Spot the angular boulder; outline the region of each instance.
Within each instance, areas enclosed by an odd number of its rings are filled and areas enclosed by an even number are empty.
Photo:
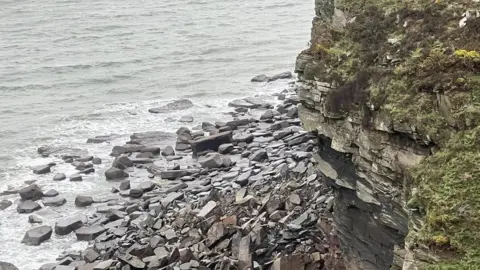
[[[0,270],[19,270],[16,266],[10,263],[6,262],[1,262],[0,260]]]
[[[223,166],[224,162],[223,156],[217,153],[210,153],[209,155],[203,156],[198,159],[198,161],[204,169],[205,168],[211,169],[214,168],[219,168]]]
[[[42,199],[42,203],[46,206],[54,206],[56,207],[64,205],[66,203],[66,199],[64,197],[58,196],[54,196],[56,197],[47,197]]]
[[[94,226],[78,228],[75,232],[78,241],[91,241],[95,239],[107,230],[106,228],[100,225],[92,225]]]
[[[54,181],[61,181],[66,179],[66,175],[63,173],[58,173],[54,175],[53,180]]]
[[[148,111],[151,113],[157,113],[155,114],[161,113],[165,113],[173,111],[184,110],[193,107],[194,105],[190,100],[186,99],[181,99],[174,101],[163,106],[149,109]]]
[[[41,199],[43,197],[43,193],[40,188],[36,184],[32,184],[32,185],[25,187],[19,190],[19,194],[22,200],[33,200],[33,201]]]
[[[25,234],[24,238],[22,239],[21,243],[31,246],[37,246],[44,242],[50,238],[52,234],[52,228],[49,226],[44,225],[46,226],[42,226],[32,229],[28,230]]]
[[[213,151],[217,151],[220,145],[230,143],[232,142],[232,132],[228,131],[227,131],[203,138],[193,141],[192,142],[193,157],[197,157],[199,153],[210,150]]]
[[[108,180],[112,180],[123,179],[129,177],[129,174],[117,168],[115,168],[113,167],[104,172],[107,179]]]
[[[57,221],[55,224],[55,233],[58,235],[66,235],[82,227],[86,221],[85,217],[81,216],[74,216],[69,218]]]
[[[41,206],[37,203],[33,201],[29,200],[28,200],[21,203],[17,206],[17,212],[20,213],[31,213],[37,210],[41,209]]]
[[[93,202],[93,198],[89,196],[85,196],[79,195],[75,198],[75,205],[78,207],[85,207],[91,205]]]
[[[33,173],[36,174],[46,174],[51,172],[50,165],[40,165],[42,166],[38,166],[33,169]]]

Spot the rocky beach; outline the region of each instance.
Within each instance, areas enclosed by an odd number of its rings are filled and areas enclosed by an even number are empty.
[[[88,194],[77,194],[74,200],[68,201],[54,189],[47,190],[33,181],[18,190],[6,190],[1,195],[19,194],[16,200],[1,200],[2,211],[12,207],[32,225],[21,241],[24,245],[41,246],[69,234],[89,244],[87,248],[59,254],[57,262],[47,262],[38,269],[269,269],[286,270],[303,268],[319,269],[333,260],[339,260],[338,247],[330,245],[334,236],[328,231],[333,203],[333,197],[316,168],[316,137],[304,130],[298,117],[299,99],[291,71],[269,77],[262,75],[252,79],[252,83],[266,83],[284,79],[286,89],[270,97],[271,103],[262,95],[233,100],[228,104],[231,109],[224,118],[213,122],[205,122],[192,128],[182,127],[174,133],[153,130],[148,132],[135,133],[122,145],[113,145],[107,160],[87,155],[77,155],[79,149],[58,148],[53,146],[40,146],[37,153],[45,158],[54,157],[60,160],[35,167],[31,173],[50,177],[52,181],[80,182],[94,173],[100,175],[96,181],[107,181],[111,187],[108,196],[92,196]],[[89,215],[74,215],[55,221],[54,226],[42,225],[42,218],[35,213],[41,209],[58,207],[69,203],[78,208],[90,208],[93,213]],[[184,110],[195,105],[189,99],[179,99],[160,107],[150,108],[148,112],[156,114]],[[114,136],[101,135],[85,139],[92,144],[108,144]],[[57,169],[61,163],[74,167],[77,173],[68,175]],[[200,116],[187,115],[175,120],[187,124]],[[98,169],[101,164],[109,166]]]

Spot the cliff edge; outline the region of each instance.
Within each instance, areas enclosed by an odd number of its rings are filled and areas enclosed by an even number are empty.
[[[320,150],[318,156],[319,167],[335,191],[334,223],[347,269],[480,269],[480,249],[477,244],[480,240],[480,101],[480,0],[361,0],[316,0],[310,46],[298,56],[296,66],[299,77],[298,86],[302,104],[299,112],[305,128],[318,134]]]

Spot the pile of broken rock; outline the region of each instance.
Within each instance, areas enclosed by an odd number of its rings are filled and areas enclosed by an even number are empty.
[[[119,197],[98,208],[95,217],[73,217],[57,222],[55,228],[40,226],[27,232],[22,243],[37,245],[51,237],[53,231],[58,235],[75,233],[79,241],[91,241],[87,250],[62,254],[56,263],[45,264],[41,269],[257,269],[287,270],[302,269],[322,269],[333,253],[328,228],[334,199],[315,168],[316,144],[313,136],[302,129],[297,112],[298,98],[295,93],[286,91],[278,95],[283,102],[275,107],[252,98],[232,102],[230,106],[235,107],[234,119],[228,122],[202,123],[202,130],[197,131],[181,128],[176,132],[177,142],[175,147],[168,146],[161,149],[155,143],[164,133],[154,132],[134,134],[126,145],[114,147],[111,154],[115,159],[105,174],[107,180],[119,182],[112,192],[117,193]],[[142,171],[151,179],[131,188],[129,177]],[[75,202],[78,207],[86,207],[95,202],[90,196],[78,196]],[[191,154],[193,158],[190,164],[181,166],[177,162]],[[34,185],[26,197],[42,193]],[[163,167],[155,161],[166,160]],[[254,117],[255,112],[260,113],[258,119]]]

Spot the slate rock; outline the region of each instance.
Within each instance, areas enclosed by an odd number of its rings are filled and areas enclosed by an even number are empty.
[[[125,180],[121,182],[119,188],[119,190],[126,190],[130,189],[130,180]]]
[[[233,135],[233,141],[239,143],[237,142],[242,142],[249,143],[253,142],[254,138],[254,135],[249,133],[238,133]]]
[[[207,155],[200,157],[198,160],[202,167],[205,168],[211,169],[214,168],[219,168],[223,166],[224,162],[223,156],[217,153],[211,153]]]
[[[144,192],[149,192],[153,190],[156,186],[153,182],[149,181],[143,181],[145,182],[141,182],[138,186],[138,188],[142,190]]]
[[[252,161],[260,162],[268,159],[268,155],[266,151],[267,150],[261,149],[254,152],[254,153],[250,155],[249,160]]]
[[[252,78],[251,81],[252,82],[265,82],[269,81],[269,77],[263,74],[259,75],[258,75]]]
[[[25,187],[19,190],[18,192],[22,200],[38,200],[42,198],[43,197],[43,193],[38,185],[34,184],[31,185],[26,187]]]
[[[66,235],[82,227],[86,221],[85,217],[79,216],[75,216],[60,220],[55,223],[55,233],[58,235]]]
[[[216,207],[217,207],[217,203],[214,201],[209,201],[200,211],[197,215],[198,217],[202,218],[206,218],[211,214],[212,214]]]
[[[131,167],[133,166],[133,162],[132,161],[129,157],[122,155],[117,157],[116,157],[113,163],[112,162],[112,167],[114,167],[123,170],[129,167]]]
[[[92,197],[91,196],[87,196],[79,195],[75,198],[75,205],[78,207],[85,207],[90,205],[93,204],[94,201]]]
[[[74,182],[78,182],[83,181],[83,179],[81,175],[79,174],[74,174],[70,176],[70,181]]]
[[[42,166],[38,166],[33,169],[33,173],[36,174],[46,174],[51,172],[50,165],[40,165]]]
[[[160,175],[162,179],[170,180],[174,180],[184,176],[188,175],[188,172],[185,170],[165,170],[167,171],[162,171],[161,170]]]
[[[229,143],[225,144],[221,144],[218,148],[218,152],[221,154],[226,154],[230,153],[233,149],[234,148],[233,144]]]
[[[155,108],[152,108],[148,110],[151,113],[166,113],[174,111],[183,110],[190,108],[194,106],[192,102],[190,100],[186,99],[180,99],[175,101],[174,101],[163,106]]]
[[[175,154],[175,152],[173,148],[174,147],[168,146],[163,149],[161,154],[163,155],[161,156],[174,156]]]
[[[99,158],[95,158],[91,160],[92,164],[97,165],[102,164],[102,160]]]
[[[148,146],[144,148],[139,152],[146,153],[152,153],[154,155],[159,155],[161,151],[160,147]]]
[[[37,203],[33,201],[29,200],[28,200],[20,203],[17,207],[17,212],[20,213],[31,213],[37,210],[41,209],[41,206]]]
[[[298,116],[298,108],[296,107],[292,107],[294,108],[289,109],[287,113],[287,117],[293,118],[297,118]]]
[[[3,210],[7,209],[9,207],[13,204],[11,201],[7,200],[1,200],[0,203],[0,211]]]
[[[269,82],[274,81],[281,79],[288,79],[293,78],[293,76],[292,72],[288,71],[284,72],[283,72],[270,77],[268,79]]]
[[[268,110],[266,111],[261,115],[260,119],[263,120],[268,120],[273,119],[274,115],[273,111],[272,110]]]
[[[217,151],[220,145],[230,143],[232,142],[232,133],[229,131],[227,131],[203,138],[193,141],[191,146],[193,151],[193,157],[197,157],[199,153],[210,150],[213,151]]]
[[[133,198],[141,198],[143,195],[143,191],[141,189],[133,188],[134,189],[130,189],[129,194],[130,197]]]
[[[42,203],[46,206],[51,206],[58,207],[63,205],[66,203],[66,199],[64,197],[58,196],[54,196],[56,197],[47,197],[42,199]]]
[[[48,191],[44,193],[44,197],[54,197],[58,195],[59,195],[58,191],[54,190],[55,189],[52,189],[48,190]]]
[[[0,270],[19,270],[16,266],[10,263],[6,262],[1,262],[0,260]]]
[[[37,246],[44,242],[50,238],[52,234],[52,228],[49,226],[42,226],[35,228],[31,229],[26,232],[24,237],[21,242],[24,244],[31,246]]]
[[[249,179],[252,174],[252,171],[250,170],[248,171],[243,173],[238,176],[235,180],[235,182],[239,184],[241,187],[245,186],[249,183]]]
[[[53,181],[61,181],[66,179],[66,175],[63,173],[58,173],[53,177]]]
[[[34,224],[37,223],[41,223],[43,222],[41,218],[35,215],[29,215],[28,219],[28,223]]]
[[[106,228],[100,225],[92,225],[94,226],[86,227],[82,227],[76,230],[75,233],[78,241],[91,241],[95,239],[107,230]]]
[[[108,180],[112,180],[123,179],[129,177],[129,174],[117,168],[111,167],[113,168],[109,168],[106,172],[105,170],[105,175]]]

